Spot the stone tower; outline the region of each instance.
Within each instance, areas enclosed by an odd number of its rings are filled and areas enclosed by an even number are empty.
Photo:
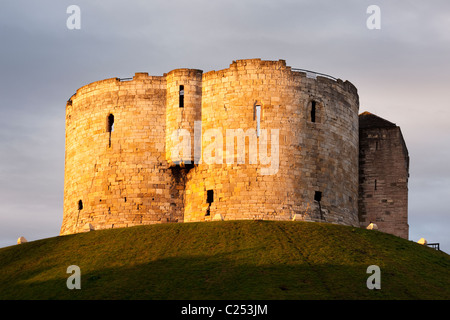
[[[258,59],[234,61],[228,69],[203,73],[202,102],[203,162],[190,171],[186,184],[186,196],[184,221],[203,221],[220,214],[224,219],[256,219],[289,220],[294,218],[304,220],[335,222],[350,225],[358,225],[357,214],[358,118],[359,100],[356,88],[350,83],[323,77],[308,77],[306,73],[296,71],[286,65],[285,61],[262,61]],[[223,147],[219,146],[217,153],[223,153],[207,163],[205,157],[211,154],[211,137],[215,132],[219,134]],[[235,138],[239,131],[248,134]],[[258,152],[250,152],[251,147],[258,148]],[[238,152],[244,150],[245,154],[239,157]]]
[[[364,112],[359,117],[360,152],[359,171],[360,182],[359,189],[359,218],[361,227],[365,227],[372,222],[376,224],[379,230],[385,232],[408,239],[409,228],[408,223],[408,194],[409,160],[408,151],[399,126],[368,112]]]
[[[191,164],[195,163],[194,136],[195,121],[201,121],[202,105],[202,71],[189,69],[177,69],[170,72],[166,75],[167,90],[166,117],[166,159],[171,166],[182,163],[187,164]],[[189,139],[189,144],[186,144],[187,149],[176,153],[178,141],[184,138]]]
[[[60,235],[81,232],[88,223],[93,230],[156,223],[243,219],[298,220],[317,221],[359,226],[358,209],[359,97],[356,89],[350,82],[289,67],[284,61],[263,61],[259,59],[235,60],[226,70],[205,72],[194,69],[175,69],[162,76],[150,76],[146,73],[136,73],[132,79],[108,79],[92,83],[77,90],[66,104],[66,144],[64,198],[64,215]]]
[[[167,84],[166,77],[156,77],[143,73],[137,73],[130,82],[114,78],[92,83],[79,89],[66,104],[66,145],[64,195],[64,215],[61,234],[78,233],[86,223],[90,223],[95,229],[120,227],[161,222],[183,221],[183,201],[184,191],[180,185],[180,180],[175,178],[166,159],[166,114]]]

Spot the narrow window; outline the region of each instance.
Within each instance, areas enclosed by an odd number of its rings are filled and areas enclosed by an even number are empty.
[[[78,210],[82,210],[83,209],[83,205],[82,200],[79,200],[78,203]]]
[[[207,198],[206,202],[209,204],[206,212],[205,216],[210,216],[210,211],[211,205],[214,200],[214,191],[212,190],[207,190]]]
[[[179,108],[184,108],[184,85],[180,85],[179,88]]]
[[[320,202],[322,197],[322,192],[318,191],[315,191],[314,200]]]
[[[322,193],[321,191],[318,191],[314,192],[314,200],[318,202],[319,204],[319,209],[320,219],[323,220],[324,220],[322,210],[322,204],[321,206],[320,202],[322,199]]]
[[[322,192],[318,191],[315,191],[314,200],[318,202],[319,208],[320,219],[323,220],[324,220],[323,213],[322,214],[321,204]]]
[[[257,128],[257,137],[261,136],[260,135],[260,125],[261,111],[261,107],[260,105],[256,105],[256,112]]]
[[[375,178],[374,185],[374,190],[377,190],[377,181]]]
[[[107,132],[109,132],[110,133],[114,131],[114,116],[113,114],[109,114],[107,120]]]
[[[205,201],[209,204],[211,204],[214,200],[214,191],[212,190],[207,190],[207,201]]]
[[[114,116],[113,114],[109,114],[107,120],[107,132],[109,132],[109,147],[111,147],[111,134],[114,130]]]
[[[316,103],[315,101],[311,101],[311,122],[316,122]]]

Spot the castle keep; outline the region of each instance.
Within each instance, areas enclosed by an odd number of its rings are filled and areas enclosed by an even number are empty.
[[[359,117],[359,100],[357,89],[350,82],[286,66],[285,60],[264,61],[260,59],[236,60],[225,70],[205,72],[193,69],[177,69],[161,76],[151,76],[146,73],[136,73],[132,79],[113,78],[95,82],[78,89],[66,104],[66,144],[64,198],[64,215],[60,235],[82,232],[86,229],[104,229],[156,223],[249,219],[317,221],[365,227],[371,222],[379,224],[380,230],[408,238],[407,209],[407,150],[398,126],[380,126],[374,115]],[[376,192],[372,189],[375,180],[377,185]]]

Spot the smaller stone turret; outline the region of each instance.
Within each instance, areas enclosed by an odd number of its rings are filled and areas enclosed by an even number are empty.
[[[192,164],[196,161],[194,158],[196,154],[194,148],[195,144],[194,137],[195,121],[201,122],[202,89],[202,71],[193,69],[176,69],[171,71],[166,75],[167,87],[166,122],[166,159],[170,166],[181,164]],[[190,148],[182,148],[181,145],[188,146],[188,144],[176,143],[182,139],[189,139],[190,143]],[[175,137],[179,137],[178,141]]]

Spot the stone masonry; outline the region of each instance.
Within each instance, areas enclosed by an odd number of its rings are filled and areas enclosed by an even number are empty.
[[[361,227],[367,227],[370,223],[374,223],[378,226],[378,230],[408,239],[409,230],[408,223],[408,190],[409,168],[409,157],[406,145],[399,127],[388,121],[368,112],[364,112],[359,117],[360,135],[359,180],[359,218]]]
[[[60,235],[82,232],[87,224],[91,230],[158,223],[208,221],[218,218],[226,220],[251,219],[318,221],[364,227],[370,219],[368,205],[362,206],[359,165],[360,161],[359,100],[357,90],[350,82],[290,68],[284,61],[264,61],[260,59],[235,60],[226,70],[204,72],[194,69],[177,69],[161,76],[150,76],[146,73],[136,73],[132,79],[113,78],[92,83],[77,90],[66,104],[66,144],[64,198],[64,214]],[[405,227],[403,215],[387,227],[380,229],[394,234]],[[397,201],[392,206],[405,207],[389,211],[392,218],[406,213],[405,202]]]

